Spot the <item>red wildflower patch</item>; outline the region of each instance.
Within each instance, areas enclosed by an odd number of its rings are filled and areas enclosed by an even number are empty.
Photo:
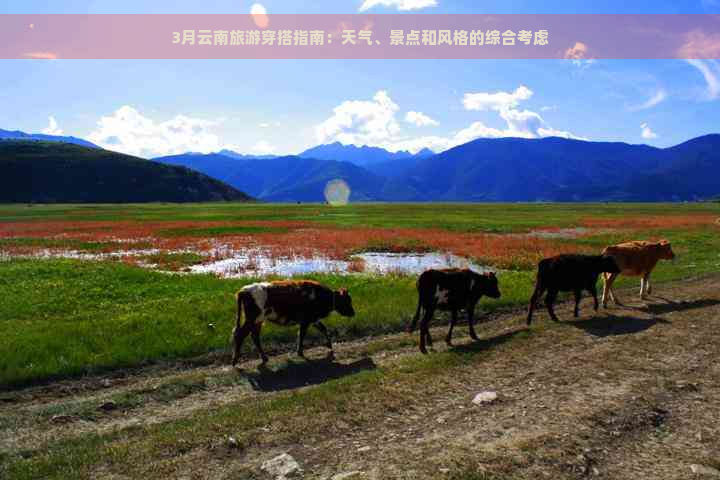
[[[454,232],[436,229],[340,228],[309,223],[278,221],[230,222],[199,222],[185,221],[163,222],[81,222],[67,221],[63,222],[20,222],[0,225],[0,240],[6,239],[5,246],[0,241],[0,248],[8,253],[20,253],[18,244],[15,249],[8,243],[8,239],[47,239],[49,244],[26,242],[22,247],[22,254],[43,249],[70,250],[81,242],[92,242],[92,250],[101,253],[153,248],[164,252],[198,252],[210,261],[226,258],[236,251],[252,248],[261,248],[273,257],[308,257],[323,255],[333,259],[344,259],[359,251],[389,251],[393,252],[444,251],[475,259],[480,262],[507,268],[521,268],[533,265],[541,258],[570,251],[576,251],[580,248],[557,240],[518,235],[506,235]],[[69,243],[57,245],[58,239]]]

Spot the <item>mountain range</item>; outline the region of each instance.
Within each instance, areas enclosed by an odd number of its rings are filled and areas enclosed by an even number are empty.
[[[396,178],[401,176],[413,167],[418,160],[433,156],[434,152],[426,148],[415,154],[406,151],[390,152],[379,147],[344,145],[339,142],[321,145],[306,150],[297,156],[305,158],[312,158],[324,160],[332,160],[348,162],[364,168],[377,175],[389,178]]]
[[[211,154],[191,153],[156,158],[151,161],[104,150],[82,139],[0,130],[0,157],[4,181],[7,185],[3,201],[107,201],[140,201],[144,198],[171,201],[198,201],[212,199],[247,199],[246,195],[273,202],[324,202],[324,188],[329,180],[344,179],[351,188],[350,201],[688,201],[720,198],[720,134],[705,135],[669,148],[660,148],[616,142],[594,142],[553,137],[537,139],[513,138],[478,139],[437,154],[425,149],[415,154],[404,151],[392,152],[376,147],[345,145],[336,142],[311,148],[295,156],[246,155],[226,150]],[[71,198],[52,189],[69,173],[77,193]],[[138,185],[139,164],[147,168],[152,192]],[[116,171],[124,172],[118,181],[100,177]],[[26,191],[35,191],[29,197],[15,187],[24,181]],[[185,168],[171,171],[158,169],[162,164]],[[97,186],[106,182],[113,185],[112,194]],[[59,165],[64,162],[73,167],[72,171],[61,170]],[[38,147],[29,155],[27,148],[33,143]],[[172,188],[180,188],[182,192],[174,196]]]
[[[317,202],[324,201],[324,188],[328,181],[339,178],[347,181],[352,186],[350,201],[369,201],[381,199],[383,195],[382,189],[387,179],[351,163],[294,156],[285,156],[261,159],[255,158],[246,158],[242,159],[220,154],[185,154],[158,158],[154,160],[165,164],[182,166],[203,172],[210,176],[217,178],[252,196],[266,201],[289,202]]]
[[[156,161],[192,168],[224,181],[265,201],[323,201],[323,189],[326,182],[335,178],[344,179],[352,189],[351,200],[396,201],[676,201],[706,199],[720,195],[720,135],[714,134],[696,138],[679,145],[665,149],[617,142],[593,142],[552,137],[537,139],[511,138],[478,139],[437,154],[425,152],[415,155],[404,152],[392,153],[376,147],[345,146],[337,143],[315,147],[296,156],[265,158],[236,158],[221,154],[189,154],[157,158]],[[366,152],[369,156],[364,160],[360,152]]]
[[[0,129],[0,142],[5,141],[19,140],[26,141],[36,141],[57,142],[75,144],[90,148],[101,148],[96,145],[83,139],[71,136],[60,136],[44,134],[31,134],[20,131],[12,131]]]
[[[247,195],[219,181],[199,172],[182,167],[171,166],[106,150],[67,143],[32,140],[0,140],[0,202],[75,203],[117,203],[162,201],[166,202],[241,201],[251,200]]]

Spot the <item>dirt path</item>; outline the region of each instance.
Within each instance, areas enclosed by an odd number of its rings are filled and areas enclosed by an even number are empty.
[[[254,442],[240,451],[212,447],[195,449],[165,466],[165,470],[195,478],[270,478],[259,469],[263,461],[287,452],[301,464],[305,478],[330,478],[337,473],[359,471],[357,478],[662,478],[693,478],[692,464],[720,470],[720,349],[720,276],[662,285],[657,295],[642,304],[625,292],[628,305],[593,314],[588,301],[583,302],[581,319],[573,320],[567,305],[557,310],[563,322],[554,325],[542,311],[530,331],[525,329],[523,312],[499,315],[478,328],[483,341],[471,344],[461,325],[453,352],[469,360],[450,364],[446,374],[382,382],[372,402],[352,403],[353,411],[314,418],[280,418],[259,429]],[[125,374],[61,382],[3,394],[0,406],[0,452],[15,456],[55,441],[96,433],[124,431],[130,427],[164,423],[223,407],[262,401],[294,391],[308,391],[334,378],[352,378],[350,374],[373,369],[388,371],[408,360],[424,361],[408,336],[399,334],[337,345],[335,362],[322,358],[323,348],[312,348],[310,362],[295,361],[283,354],[270,363],[275,372],[260,372],[254,359],[245,363],[240,373],[221,364],[197,367],[179,365],[142,369]],[[478,407],[470,402],[476,393],[487,390],[497,392],[498,400]],[[442,341],[446,327],[434,329],[436,352],[448,350]],[[93,476],[106,475],[100,466]]]

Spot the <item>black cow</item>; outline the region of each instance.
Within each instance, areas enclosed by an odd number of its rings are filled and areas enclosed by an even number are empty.
[[[260,344],[260,330],[264,321],[286,326],[299,324],[297,353],[300,357],[304,356],[303,343],[308,327],[312,324],[326,337],[326,347],[332,351],[332,345],[327,329],[320,321],[334,311],[344,316],[351,317],[355,315],[350,295],[346,289],[332,290],[314,281],[304,280],[253,283],[244,287],[236,294],[237,306],[236,326],[233,333],[234,345],[233,366],[238,362],[243,341],[249,333],[264,363],[269,361]],[[241,326],[243,309],[247,318]]]
[[[545,301],[548,312],[554,321],[559,321],[553,310],[553,305],[559,291],[574,291],[575,301],[574,317],[579,317],[579,307],[582,291],[586,290],[592,294],[594,299],[594,310],[598,311],[598,301],[596,285],[599,275],[604,272],[611,273],[619,273],[619,269],[615,261],[612,257],[601,255],[590,255],[566,254],[541,260],[538,265],[538,270],[535,290],[530,301],[527,324],[531,325],[533,312],[541,296],[547,290]]]
[[[474,310],[480,298],[484,295],[494,298],[499,298],[501,294],[498,288],[498,281],[494,273],[479,274],[469,269],[431,269],[422,273],[418,279],[416,285],[419,297],[417,309],[413,319],[407,330],[410,334],[415,328],[423,310],[424,314],[420,326],[420,349],[421,353],[427,353],[426,344],[432,346],[432,341],[429,330],[429,323],[433,316],[436,309],[451,312],[451,323],[445,340],[447,344],[451,345],[453,329],[457,320],[458,311],[463,309],[467,311],[469,324],[470,335],[474,340],[478,339],[474,329]]]

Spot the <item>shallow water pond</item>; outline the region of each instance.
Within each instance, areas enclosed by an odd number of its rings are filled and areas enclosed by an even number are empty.
[[[465,258],[453,254],[433,252],[427,253],[392,253],[370,252],[355,255],[350,261],[342,260],[335,260],[320,256],[309,258],[300,257],[274,258],[256,251],[209,263],[190,267],[189,271],[195,273],[213,273],[223,277],[262,276],[266,275],[293,276],[315,273],[341,273],[362,272],[376,274],[418,274],[429,268],[470,268],[479,272],[488,271],[489,268],[474,263]]]

